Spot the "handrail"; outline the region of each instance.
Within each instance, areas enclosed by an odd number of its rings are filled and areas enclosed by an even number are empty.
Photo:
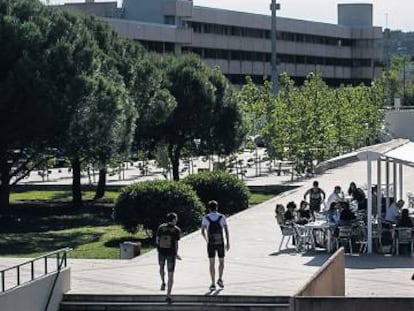
[[[44,260],[44,273],[42,276],[46,275],[52,272],[58,271],[59,272],[62,266],[62,265],[67,266],[67,253],[73,250],[70,248],[64,248],[46,254],[33,259],[11,267],[5,268],[7,269],[0,270],[1,281],[0,288],[0,293],[3,293],[8,290],[13,289],[21,285],[31,281],[35,280],[35,268],[34,263],[37,261]],[[6,289],[5,278],[6,280],[6,272],[16,269],[17,280],[16,281],[16,285]],[[30,264],[30,280],[22,283],[21,280],[21,267]],[[56,255],[57,261],[57,265],[55,270],[48,272],[48,258],[55,255]],[[61,261],[58,260],[61,258]]]

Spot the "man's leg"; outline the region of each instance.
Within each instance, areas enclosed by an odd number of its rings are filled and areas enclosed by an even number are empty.
[[[161,290],[165,290],[165,273],[164,269],[165,265],[165,256],[158,254],[159,264],[159,271],[162,283],[161,286]]]
[[[176,260],[175,256],[168,256],[167,259],[167,267],[168,275],[167,294],[167,302],[169,303],[173,302],[171,300],[171,293],[174,281],[174,277],[175,265]]]
[[[173,285],[174,279],[174,272],[168,272],[168,278],[167,293],[167,297],[170,297]]]
[[[217,252],[218,250],[219,266],[218,270],[219,272],[219,277],[217,283],[220,287],[220,288],[224,288],[224,285],[222,277],[223,277],[224,266],[224,262],[225,252],[224,245],[220,245],[222,246],[219,246]]]
[[[211,279],[212,282],[211,283],[213,286],[215,283],[215,257],[210,257],[209,260],[209,267]]]

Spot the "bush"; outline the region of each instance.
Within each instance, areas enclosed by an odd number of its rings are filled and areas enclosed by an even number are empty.
[[[246,185],[242,182],[238,180],[235,176],[225,172],[205,172],[194,175],[190,175],[183,179],[183,182],[191,186],[197,193],[202,202],[207,206],[208,201],[215,200],[219,203],[219,211],[226,215],[234,214],[247,208],[250,193]]]
[[[122,189],[115,205],[115,219],[121,223],[126,231],[133,233],[138,232],[138,226],[142,225],[144,229],[152,231],[152,237],[154,237],[158,226],[165,221],[165,217],[168,212],[175,212],[178,216],[178,226],[185,232],[190,232],[198,228],[200,225],[203,208],[202,204],[193,189],[189,186],[180,182],[166,181],[149,181],[132,184]]]

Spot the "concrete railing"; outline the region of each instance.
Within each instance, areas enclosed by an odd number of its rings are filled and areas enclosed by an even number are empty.
[[[317,296],[345,296],[345,263],[344,250],[342,247],[332,255],[328,260],[311,278],[294,296],[293,298],[298,297],[308,296],[312,297]]]
[[[308,311],[308,309],[304,308],[301,303],[302,302],[301,298],[310,298],[309,301],[314,301],[313,297],[340,296],[345,296],[345,263],[344,250],[342,247],[334,253],[324,264],[311,278],[295,295],[291,297],[290,306],[290,311],[300,311],[304,310]]]
[[[57,272],[48,274],[45,276],[0,294],[0,311],[21,311],[25,310],[30,311],[44,311],[47,304],[47,300],[55,279]],[[59,305],[62,299],[64,293],[70,290],[70,268],[66,268],[61,270],[54,288],[53,294],[47,309],[47,311],[59,311]]]
[[[387,311],[391,310],[400,311],[409,311],[414,310],[414,297],[299,297],[295,303],[295,310],[306,311],[347,311],[364,310]]]

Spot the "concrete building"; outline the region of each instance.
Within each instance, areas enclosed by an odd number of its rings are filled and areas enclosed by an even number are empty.
[[[63,4],[63,8],[80,11],[86,14],[96,15],[108,21],[112,28],[122,36],[140,41],[149,50],[162,53],[172,52],[177,54],[191,52],[200,55],[210,66],[219,66],[224,74],[235,84],[241,84],[248,74],[256,83],[261,83],[264,77],[271,77],[271,16],[194,6],[192,1],[186,0],[123,0],[121,7],[117,7],[117,2],[98,2],[87,0],[83,3]],[[383,56],[382,45],[382,28],[372,26],[372,5],[348,4],[338,6],[338,24],[330,24],[277,17],[277,48],[278,72],[286,72],[298,83],[302,83],[309,72],[319,70],[329,85],[369,83],[381,73]]]

